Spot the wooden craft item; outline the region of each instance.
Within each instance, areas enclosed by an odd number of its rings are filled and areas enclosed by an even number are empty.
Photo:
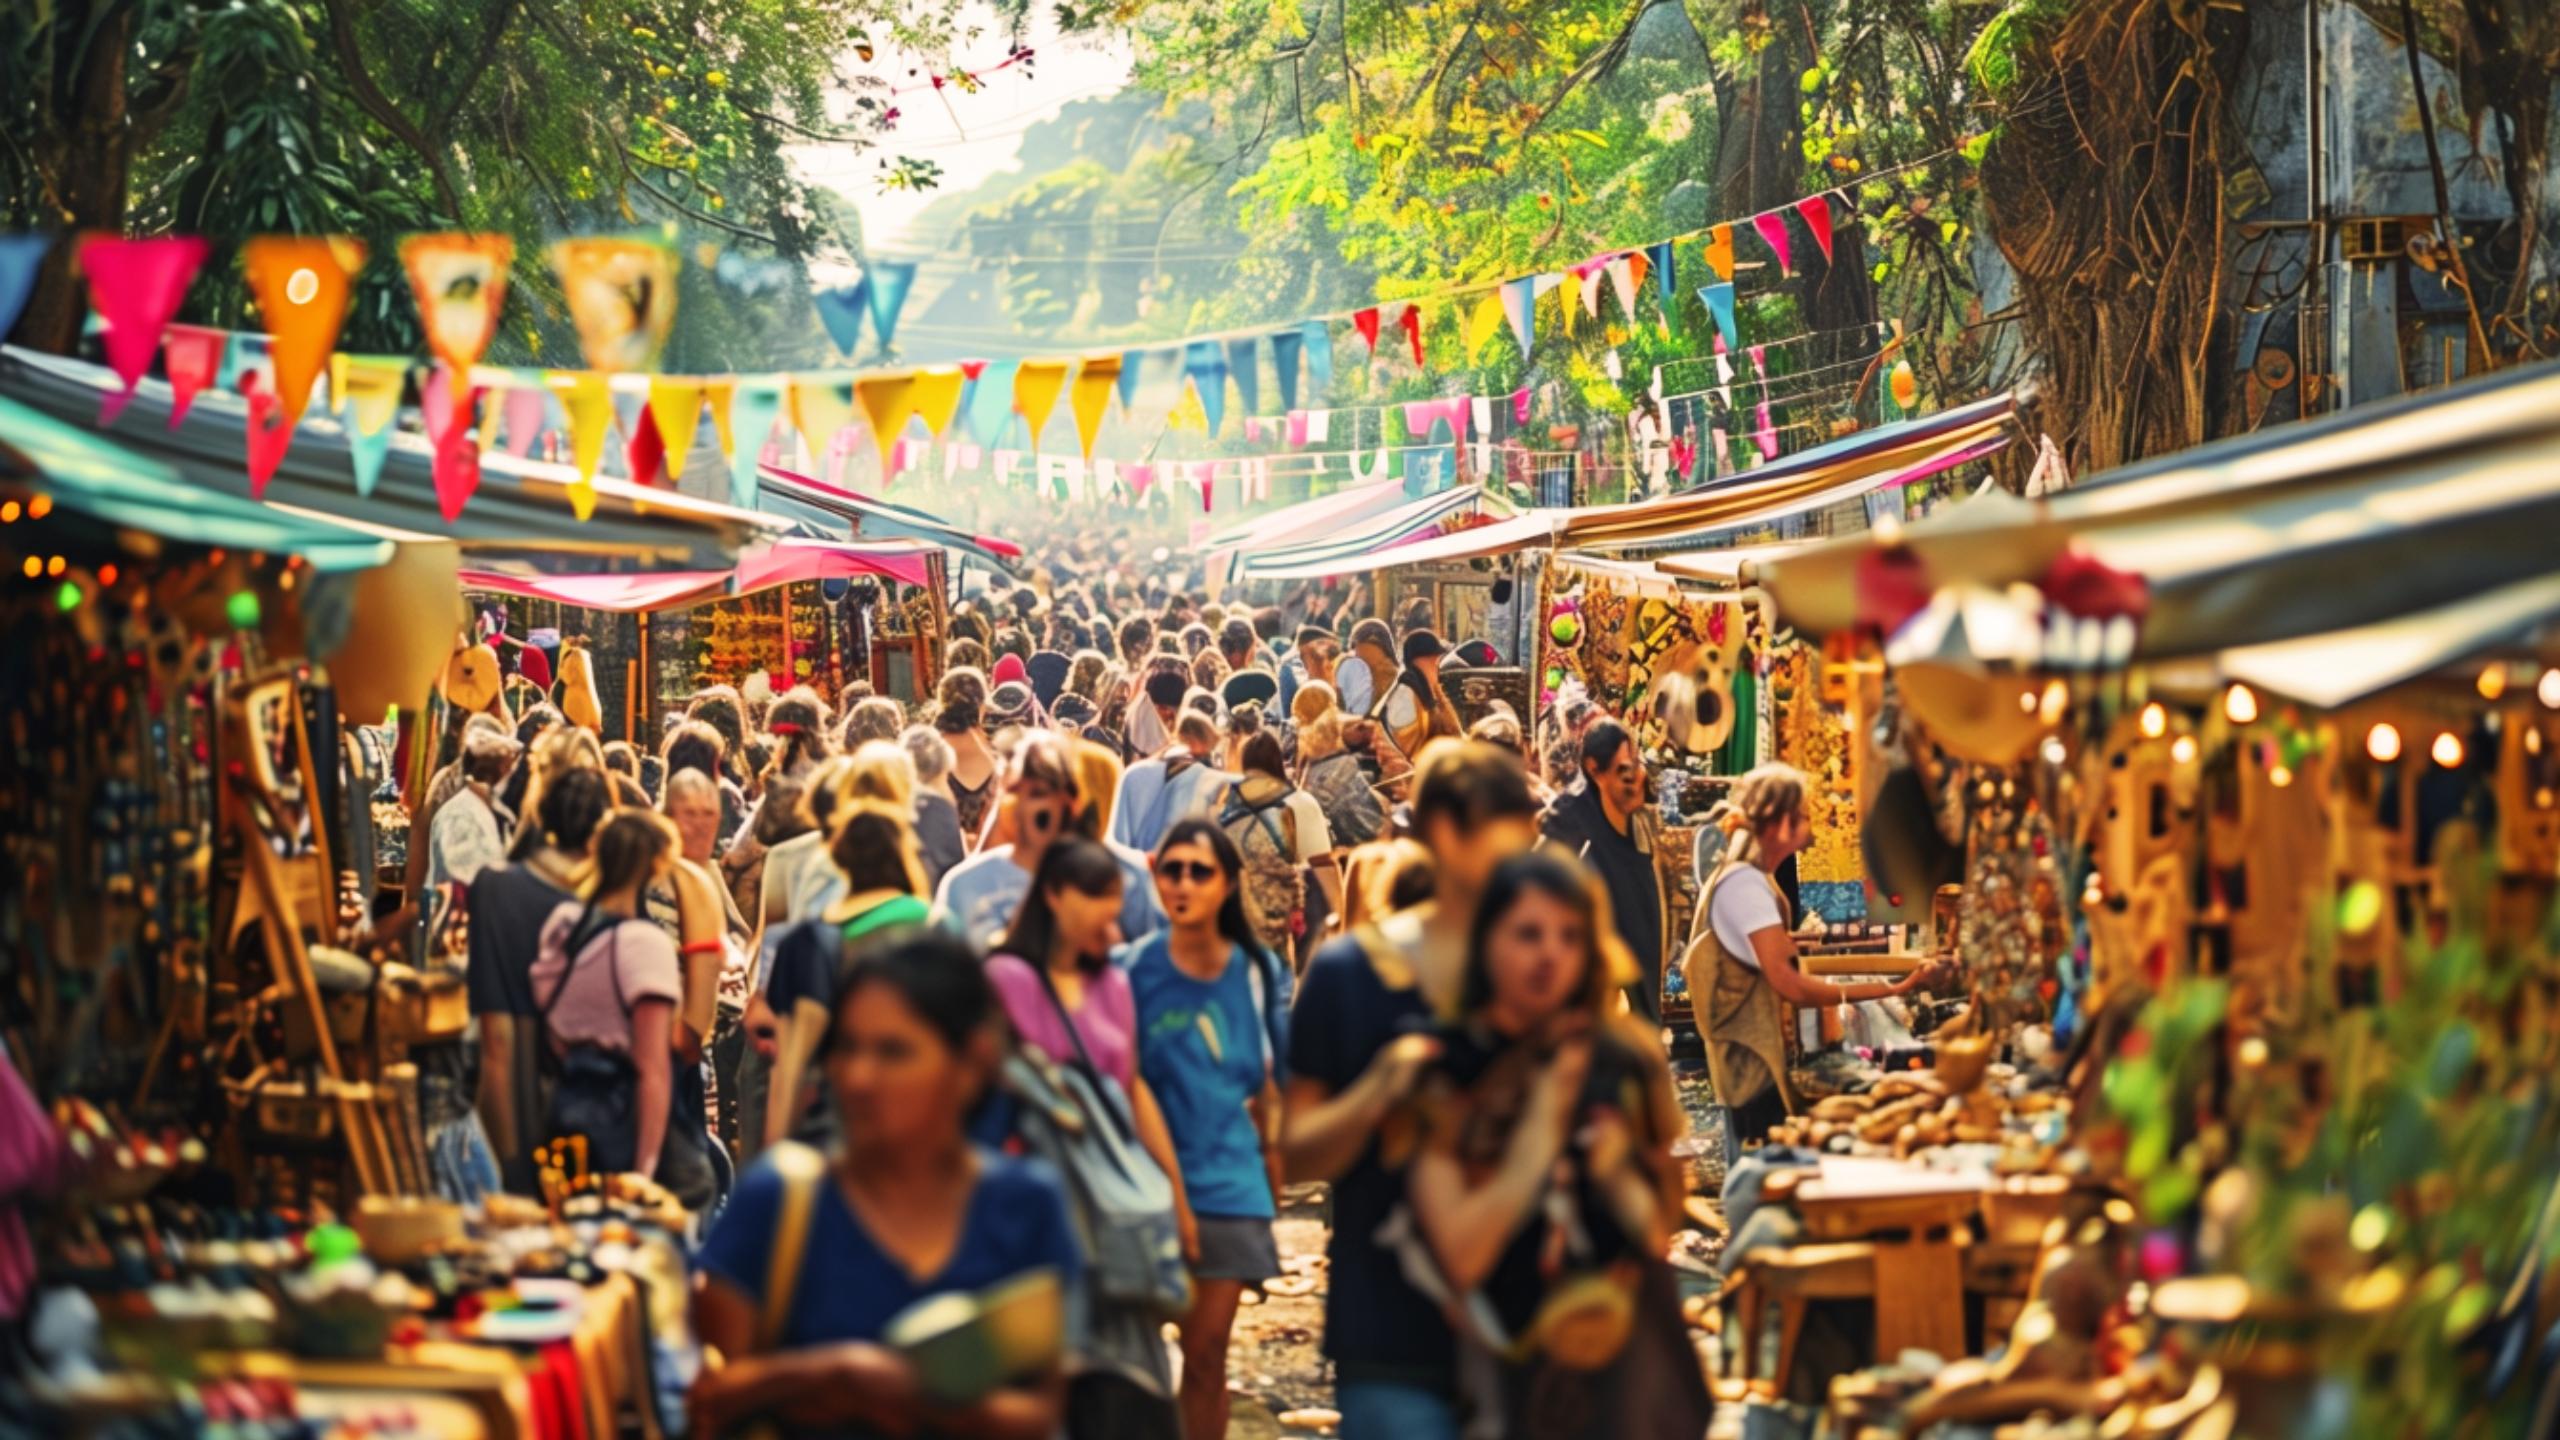
[[[573,724],[601,736],[602,710],[594,678],[592,661],[585,642],[581,639],[571,639],[563,643],[557,685],[558,705],[563,715]]]

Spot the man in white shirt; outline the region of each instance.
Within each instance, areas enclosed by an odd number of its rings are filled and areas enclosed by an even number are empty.
[[[1185,708],[1174,720],[1175,742],[1163,754],[1131,766],[1123,776],[1113,807],[1109,841],[1151,854],[1175,821],[1189,816],[1210,814],[1222,789],[1236,778],[1208,762],[1220,742],[1217,722],[1202,710]]]

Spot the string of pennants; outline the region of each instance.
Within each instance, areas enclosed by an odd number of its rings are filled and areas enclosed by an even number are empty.
[[[1831,258],[1834,196],[1826,192],[1747,218],[1604,254],[1566,268],[1266,326],[1099,354],[908,368],[759,375],[671,375],[655,373],[675,316],[679,254],[651,239],[589,236],[547,246],[588,369],[521,370],[480,364],[498,325],[515,249],[506,235],[412,234],[398,246],[432,359],[416,379],[440,507],[450,523],[476,490],[484,448],[529,454],[556,407],[569,439],[572,511],[586,519],[619,396],[644,400],[625,429],[632,481],[646,485],[680,472],[706,412],[731,471],[732,498],[751,507],[776,424],[786,421],[818,456],[860,417],[868,423],[886,474],[897,471],[913,421],[938,441],[955,426],[989,446],[1019,417],[1035,450],[1063,398],[1086,462],[1112,400],[1130,410],[1148,378],[1178,376],[1184,389],[1167,425],[1213,436],[1223,430],[1231,388],[1245,417],[1262,414],[1262,355],[1267,349],[1292,444],[1326,412],[1299,408],[1302,374],[1324,395],[1335,372],[1334,324],[1347,321],[1372,359],[1387,345],[1423,364],[1427,317],[1459,311],[1468,355],[1507,329],[1525,356],[1534,348],[1546,295],[1565,334],[1597,322],[1607,292],[1629,324],[1650,287],[1666,334],[1679,324],[1678,247],[1699,240],[1712,281],[1696,291],[1713,322],[1720,381],[1730,404],[1730,352],[1743,350],[1736,309],[1737,237],[1748,230],[1786,275],[1794,272],[1794,226]],[[172,323],[210,248],[202,237],[86,235],[77,240],[77,264],[103,327],[103,355],[123,387],[105,397],[100,423],[113,422],[158,358],[174,394],[173,427],[206,387],[239,388],[249,408],[247,469],[259,495],[289,449],[321,374],[351,444],[356,490],[372,492],[417,361],[409,357],[339,353],[336,341],[367,247],[348,237],[258,236],[243,243],[240,257],[265,334],[262,356],[233,331]],[[867,328],[886,353],[916,276],[915,261],[874,261],[853,284],[823,288],[812,297],[830,340],[851,358]],[[51,236],[0,233],[0,336],[16,323]],[[1443,415],[1461,443],[1476,396],[1407,404],[1405,416]],[[1747,349],[1764,384],[1753,435],[1772,436],[1760,346]],[[1530,391],[1510,397],[1525,424]]]

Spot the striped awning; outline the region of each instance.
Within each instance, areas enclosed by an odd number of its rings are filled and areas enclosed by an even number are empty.
[[[462,588],[552,601],[585,609],[626,613],[684,608],[713,600],[746,596],[793,583],[874,576],[920,586],[930,583],[929,557],[938,547],[927,541],[906,540],[855,542],[791,537],[742,553],[736,568],[726,571],[677,571],[631,574],[550,575],[481,569],[462,572]]]
[[[263,495],[337,522],[384,526],[452,542],[481,562],[501,559],[537,570],[596,569],[608,564],[695,568],[726,568],[741,548],[782,534],[789,524],[774,517],[661,489],[600,477],[595,481],[596,509],[585,522],[573,515],[567,492],[578,476],[570,467],[519,459],[500,450],[482,454],[480,485],[453,523],[444,521],[433,482],[433,454],[422,436],[394,433],[374,493],[360,497],[353,488],[348,439],[342,427],[313,407]],[[189,486],[254,505],[246,469],[246,404],[241,397],[211,386],[196,395],[183,422],[171,429],[174,395],[163,381],[146,379],[116,422],[98,427],[101,398],[119,386],[112,373],[99,366],[16,348],[0,351],[0,393],[68,424],[93,430],[170,468]]]
[[[2551,364],[2223,442],[2138,466],[2034,503],[1996,494],[1973,498],[1904,528],[1900,535],[1930,583],[1994,589],[2039,579],[2067,547],[2144,578],[2151,596],[2135,653],[2150,658],[2193,656],[2385,624],[2560,571],[2560,364]],[[1879,542],[1864,537],[1818,545],[1765,567],[1784,614],[1798,627],[1823,635],[1855,623],[1858,565]]]
[[[1373,570],[1389,564],[1405,563],[1408,552],[1447,537],[1438,531],[1449,519],[1478,512],[1488,499],[1481,486],[1464,486],[1421,497],[1323,538],[1242,555],[1238,574],[1242,580],[1280,580],[1314,578]]]
[[[768,512],[825,528],[844,522],[862,539],[920,539],[975,556],[999,566],[1022,557],[1020,545],[996,537],[976,534],[928,512],[890,502],[773,465],[760,466],[758,505]]]

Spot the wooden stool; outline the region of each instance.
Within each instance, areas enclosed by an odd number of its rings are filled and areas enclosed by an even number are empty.
[[[1792,1246],[1756,1251],[1742,1259],[1736,1292],[1741,1342],[1742,1377],[1746,1384],[1756,1381],[1765,1303],[1774,1299],[1779,1308],[1781,1334],[1770,1390],[1779,1399],[1787,1395],[1806,1309],[1813,1300],[1858,1299],[1873,1300],[1876,1296],[1876,1246],[1867,1242]]]

